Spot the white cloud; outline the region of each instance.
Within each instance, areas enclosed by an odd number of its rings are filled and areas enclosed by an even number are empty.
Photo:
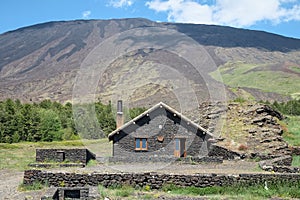
[[[109,5],[115,7],[115,8],[119,8],[127,6],[131,6],[133,4],[133,0],[110,0],[110,1]]]
[[[300,5],[297,0],[225,0],[215,0],[213,5],[204,3],[200,3],[195,0],[152,0],[145,3],[149,8],[158,12],[167,12],[169,21],[178,22],[198,23],[211,24],[227,25],[239,27],[245,27],[253,25],[260,21],[268,21],[275,24],[286,21],[296,20],[300,20]]]
[[[84,11],[82,14],[82,18],[84,19],[88,19],[90,17],[91,13],[91,11]]]
[[[155,10],[159,12],[168,12],[168,20],[171,21],[179,22],[200,23],[211,23],[212,15],[212,11],[210,7],[206,5],[202,5],[192,1],[176,0],[163,1],[157,0],[153,0],[155,1],[147,2],[146,4],[149,8]]]

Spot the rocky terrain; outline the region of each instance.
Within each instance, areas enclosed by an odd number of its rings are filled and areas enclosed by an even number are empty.
[[[117,96],[127,95],[130,106],[149,106],[161,101],[174,106],[180,104],[178,98],[182,97],[189,101],[195,101],[202,102],[210,99],[213,91],[223,95],[219,99],[224,100],[224,96],[232,99],[242,95],[245,99],[285,100],[298,95],[297,85],[299,80],[300,52],[300,40],[258,31],[254,31],[221,26],[165,23],[158,23],[143,19],[119,19],[117,20],[85,20],[44,23],[8,32],[0,35],[0,99],[17,98],[25,102],[40,101],[47,98],[62,102],[70,101],[75,94],[74,88],[78,82],[78,74],[90,69],[84,63],[100,44],[105,44],[118,34],[122,36],[128,31],[138,29],[162,29],[192,38],[201,50],[200,55],[193,51],[187,52],[194,58],[199,57],[207,62],[198,66],[194,65],[181,55],[173,53],[166,48],[150,48],[156,42],[148,38],[144,39],[144,46],[150,47],[130,51],[116,58],[106,66],[97,65],[94,75],[99,78],[95,85],[86,85],[93,88],[90,99],[99,98],[106,102]],[[100,54],[109,50],[113,53],[117,52],[114,45],[107,49],[98,49]],[[176,46],[177,42],[172,43],[171,37],[166,37],[167,44]],[[270,87],[265,87],[265,77],[270,81]],[[282,84],[271,84],[272,77]],[[131,42],[139,42],[137,38],[131,37]],[[260,77],[254,83],[250,80],[254,77]],[[221,75],[225,77],[223,81],[218,74],[219,67]],[[182,46],[177,51],[184,50]],[[249,82],[242,82],[245,78]],[[273,73],[271,77],[267,75]],[[290,88],[289,90],[281,88]],[[239,69],[243,69],[242,73]]]
[[[279,122],[284,118],[281,114],[270,107],[266,105],[258,104],[250,104],[230,103],[227,105],[220,103],[213,104],[209,103],[204,103],[199,106],[200,113],[200,119],[198,122],[204,127],[211,131],[217,137],[219,137],[218,145],[220,145],[245,155],[251,158],[260,157],[258,158],[265,159],[278,156],[290,155],[291,151],[286,141],[282,139],[283,130]]]

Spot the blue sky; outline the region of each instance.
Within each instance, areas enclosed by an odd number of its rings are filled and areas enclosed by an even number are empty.
[[[35,24],[51,21],[55,21],[81,19],[100,19],[123,18],[129,18],[138,17],[147,18],[154,21],[210,24],[223,25],[235,27],[266,31],[290,37],[300,38],[300,0],[1,0],[0,7],[0,33]]]

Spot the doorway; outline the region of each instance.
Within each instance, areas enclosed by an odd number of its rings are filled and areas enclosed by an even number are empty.
[[[186,153],[185,146],[186,139],[184,138],[175,138],[174,142],[175,142],[174,156],[177,157],[186,157]]]

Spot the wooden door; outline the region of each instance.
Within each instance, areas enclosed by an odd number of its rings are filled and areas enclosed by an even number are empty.
[[[186,157],[185,144],[185,139],[183,138],[175,138],[174,145],[174,156],[177,157]]]

